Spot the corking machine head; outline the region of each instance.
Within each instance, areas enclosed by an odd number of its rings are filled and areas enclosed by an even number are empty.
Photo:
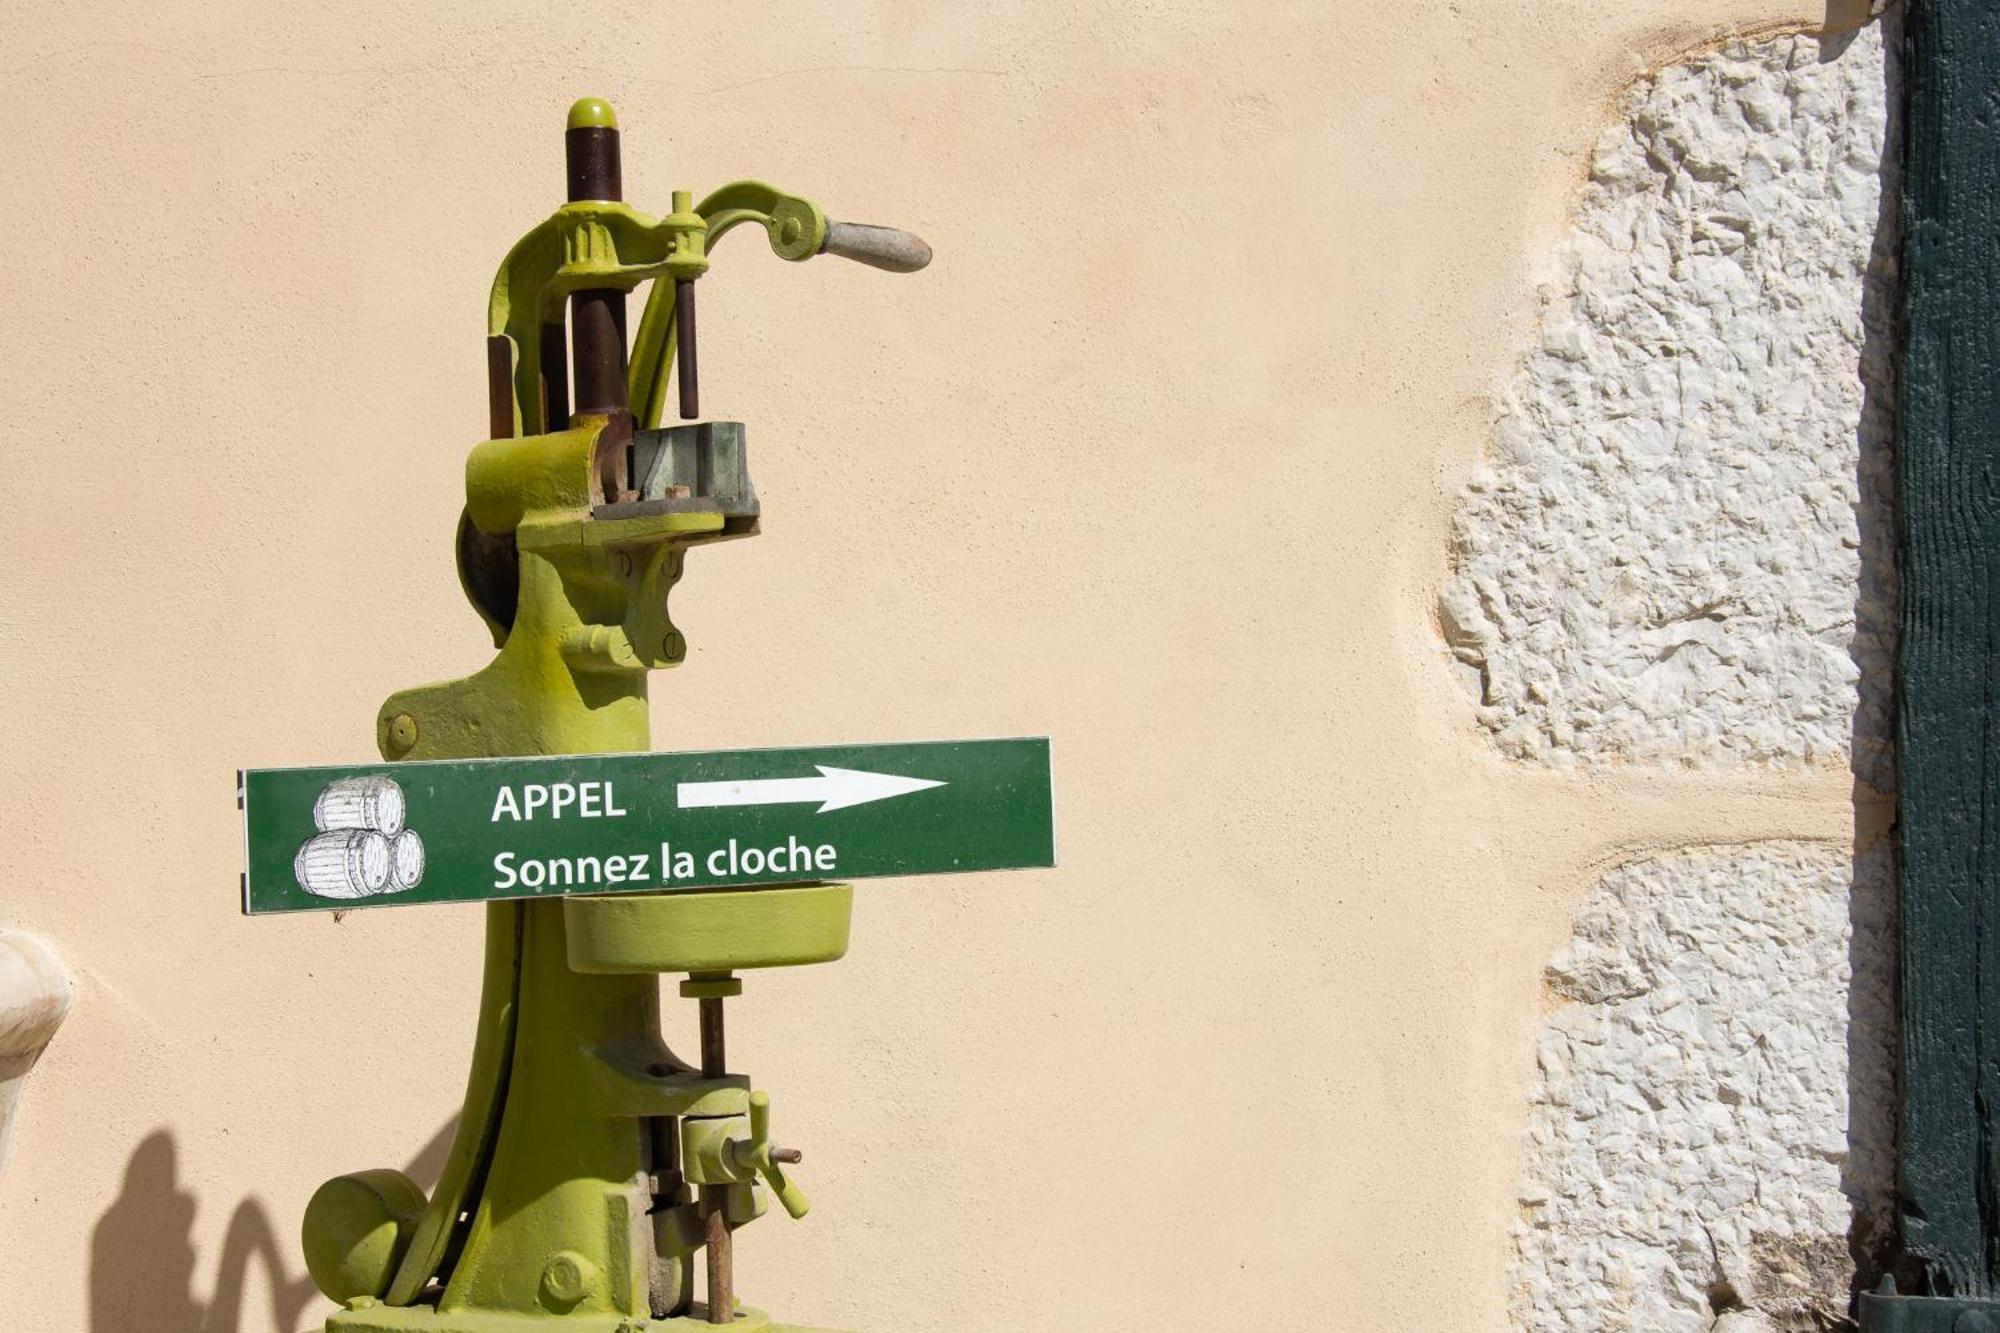
[[[530,666],[510,660],[519,620],[533,623],[532,642],[557,652],[572,674],[631,677],[643,697],[643,672],[683,661],[686,641],[669,619],[666,600],[690,545],[754,534],[760,516],[741,422],[700,421],[695,289],[721,236],[747,223],[760,225],[776,255],[796,263],[828,253],[892,272],[914,272],[930,262],[930,248],[908,231],[829,220],[814,202],[755,180],[726,184],[695,205],[687,191],[674,191],[671,212],[655,219],[623,203],[618,123],[608,103],[589,97],[571,107],[566,134],[568,201],[514,244],[497,273],[489,299],[487,354],[490,438],[466,462],[467,507],[458,527],[457,562],[462,586],[503,653],[481,676]],[[435,686],[394,696],[378,717],[378,742],[389,759],[489,753],[558,752],[546,743],[495,751],[436,712]],[[628,355],[626,296],[648,282],[650,287]],[[672,380],[680,423],[664,424]]]

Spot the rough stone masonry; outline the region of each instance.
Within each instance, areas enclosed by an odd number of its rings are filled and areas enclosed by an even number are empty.
[[[1540,312],[1538,338],[1502,395],[1489,463],[1474,480],[1454,528],[1455,568],[1440,597],[1444,633],[1476,690],[1480,721],[1507,755],[1553,763],[1625,759],[1680,765],[1845,758],[1854,735],[1886,738],[1895,590],[1889,544],[1890,309],[1894,255],[1879,219],[1886,108],[1881,32],[1870,28],[1833,61],[1807,36],[1735,44],[1662,69],[1627,92],[1622,122],[1601,140]],[[1856,762],[1862,777],[1889,785],[1874,743]],[[1871,537],[1881,558],[1862,560]]]
[[[1839,51],[1802,34],[1736,42],[1680,60],[1633,84],[1599,146],[1543,298],[1537,335],[1501,395],[1490,458],[1468,489],[1453,531],[1453,571],[1440,593],[1440,622],[1488,737],[1511,759],[1560,766],[1646,765],[1735,770],[1843,764],[1879,792],[1894,785],[1890,719],[1895,597],[1891,500],[1893,238],[1882,214],[1887,114],[1885,44],[1877,27]],[[1799,1330],[1845,1327],[1853,1236],[1877,1225],[1888,1189],[1892,948],[1890,849],[1776,842],[1663,850],[1612,870],[1592,889],[1547,977],[1550,1010],[1538,1042],[1515,1248],[1514,1319],[1521,1330]]]
[[[1849,1240],[1853,1204],[1883,1201],[1890,1181],[1888,1022],[1893,964],[1886,848],[1863,855],[1858,877],[1838,851],[1806,844],[1768,843],[1745,848],[1680,850],[1623,866],[1603,878],[1576,918],[1574,939],[1547,971],[1555,1012],[1539,1034],[1528,1135],[1530,1167],[1521,1191],[1514,1306],[1519,1327],[1540,1330],[1816,1330],[1843,1327],[1854,1265]],[[1850,1088],[1850,1047],[1863,1080]],[[1850,1099],[1867,1111],[1849,1128]]]

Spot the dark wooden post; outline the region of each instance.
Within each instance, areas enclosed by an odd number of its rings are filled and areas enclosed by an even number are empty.
[[[1898,449],[1902,606],[1899,675],[1900,1000],[1901,1039],[1898,1180],[1901,1251],[1894,1270],[1902,1294],[1863,1297],[1863,1327],[1887,1333],[2000,1333],[2000,309],[2000,0],[1906,0],[1904,20],[1903,278]]]

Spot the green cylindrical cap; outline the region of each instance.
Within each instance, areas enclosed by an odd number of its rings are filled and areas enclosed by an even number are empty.
[[[594,128],[618,129],[615,112],[608,102],[600,98],[586,97],[575,102],[568,112],[567,129]]]

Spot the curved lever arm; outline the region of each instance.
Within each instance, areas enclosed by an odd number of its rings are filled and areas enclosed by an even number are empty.
[[[696,205],[693,211],[706,223],[705,248],[710,255],[722,235],[747,222],[762,224],[774,254],[797,263],[825,252],[891,272],[914,272],[928,265],[933,254],[929,246],[914,234],[889,227],[829,221],[815,203],[758,181],[739,181],[719,188]],[[628,367],[628,398],[637,424],[643,428],[658,428],[664,421],[668,373],[676,358],[678,336],[673,282],[656,281],[644,307]]]
[[[675,192],[675,212],[655,220],[618,203],[572,202],[531,230],[510,251],[497,274],[488,303],[489,373],[496,377],[496,428],[509,425],[508,436],[561,429],[564,423],[544,420],[541,399],[541,340],[551,326],[560,326],[562,298],[579,287],[606,286],[629,291],[645,280],[653,282],[628,362],[628,402],[639,426],[658,427],[664,415],[665,384],[677,353],[676,285],[705,272],[714,244],[729,231],[750,221],[761,225],[775,254],[796,263],[825,252],[890,272],[914,272],[931,262],[931,248],[911,232],[868,224],[831,222],[813,202],[754,180],[723,186],[689,210],[686,193]]]
[[[818,206],[803,197],[791,195],[761,181],[745,180],[722,186],[701,200],[692,210],[705,226],[704,251],[709,255],[722,236],[746,222],[762,224],[773,252],[789,261],[801,262],[819,251],[828,223]],[[658,428],[664,420],[668,374],[676,359],[678,339],[674,282],[656,281],[647,299],[633,344],[628,365],[628,399],[636,423],[642,428]]]

